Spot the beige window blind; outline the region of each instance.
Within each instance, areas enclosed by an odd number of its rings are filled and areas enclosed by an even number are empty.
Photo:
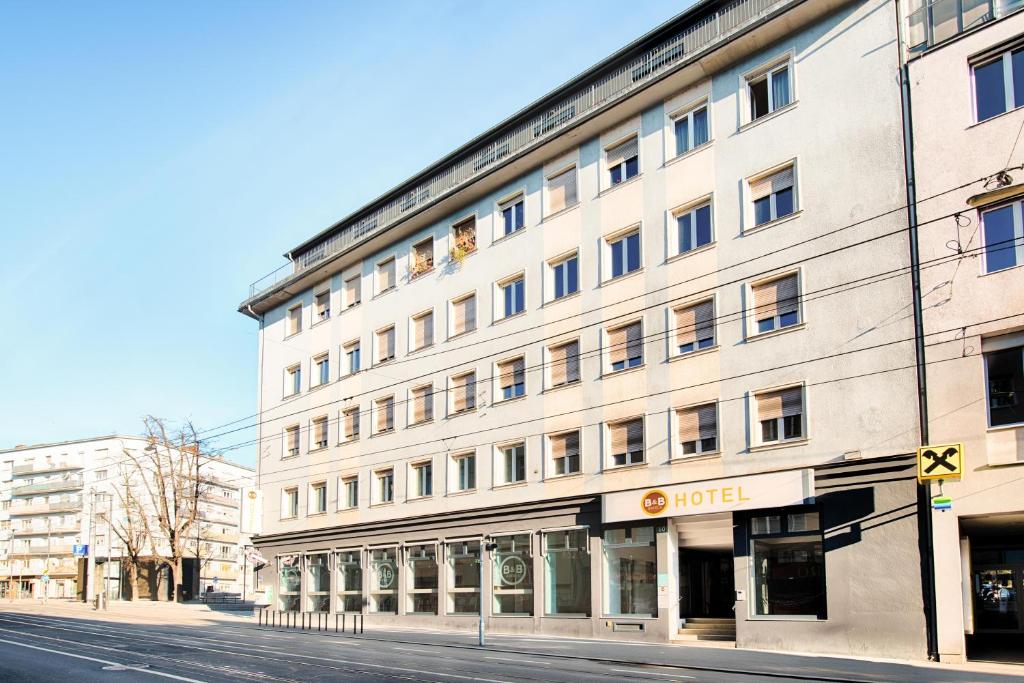
[[[784,417],[797,416],[802,414],[802,391],[800,387],[796,387],[759,395],[756,397],[759,422]]]
[[[345,303],[346,307],[352,306],[360,302],[361,294],[360,289],[361,289],[359,276],[351,278],[345,282]]]
[[[639,322],[607,332],[608,338],[610,361],[613,364],[632,358],[642,357],[641,326]]]
[[[512,359],[498,364],[498,369],[501,389],[511,388],[515,384],[523,383],[525,375],[525,362],[523,358]]]
[[[288,334],[295,334],[301,331],[301,320],[302,310],[301,306],[294,307],[288,311]]]
[[[550,352],[551,360],[551,379],[553,387],[577,381],[579,380],[579,343],[574,341],[563,345],[552,348]]]
[[[452,382],[453,398],[453,409],[456,413],[475,408],[475,373],[469,373],[453,378]]]
[[[395,331],[394,326],[377,332],[378,344],[378,362],[392,359],[395,355]]]
[[[431,420],[433,416],[433,389],[431,385],[417,388],[412,391],[413,399],[413,422],[418,423]]]
[[[548,195],[549,213],[554,213],[577,203],[577,173],[575,165],[574,167],[549,178],[548,183]]]
[[[763,320],[788,313],[797,311],[798,303],[798,286],[796,274],[754,286],[753,290],[756,320]]]
[[[380,399],[376,402],[377,410],[377,432],[383,432],[388,431],[392,429],[394,424],[394,400],[392,396],[384,399]]]
[[[383,292],[395,286],[395,259],[392,258],[378,265],[378,291]]]
[[[609,426],[612,455],[618,455],[643,450],[643,422],[640,418],[615,424]]]
[[[454,321],[453,324],[453,335],[455,335],[474,330],[476,325],[476,306],[475,295],[470,295],[452,303]]]
[[[791,166],[776,173],[749,182],[751,198],[753,200],[757,200],[779,191],[793,187],[794,174],[793,167]]]
[[[697,342],[697,340],[710,338],[714,336],[714,314],[712,301],[708,301],[676,310],[677,345],[681,346]]]
[[[433,313],[430,312],[414,318],[414,348],[418,349],[433,344]]]
[[[580,435],[578,431],[555,435],[550,438],[551,452],[553,460],[564,460],[568,465],[568,462],[577,460],[580,452]]]
[[[318,418],[313,421],[314,429],[314,441],[318,444],[326,445],[328,423],[326,418]]]
[[[352,409],[344,412],[343,416],[344,420],[345,439],[350,440],[356,438],[359,433],[359,413],[358,409]]]
[[[418,272],[431,268],[433,265],[433,240],[426,240],[414,246],[414,269]]]
[[[607,150],[607,164],[610,169],[638,155],[638,141],[636,135],[629,139]]]
[[[717,419],[715,403],[678,410],[679,441],[684,443],[717,437]]]
[[[299,448],[299,440],[300,436],[298,427],[291,427],[286,430],[287,442],[287,447],[290,452],[296,452]]]

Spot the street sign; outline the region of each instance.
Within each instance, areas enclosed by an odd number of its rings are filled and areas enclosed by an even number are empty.
[[[50,578],[47,573],[46,575],[45,572],[41,577],[41,582],[45,584],[49,582]]]
[[[943,511],[948,510],[952,508],[952,499],[948,496],[937,496],[932,499],[932,505],[933,509]]]
[[[923,482],[932,480],[953,479],[960,479],[962,475],[963,461],[963,444],[944,444],[943,445],[923,446],[918,449],[918,481]]]
[[[86,544],[73,544],[73,557],[79,558],[88,556],[89,550],[89,546]]]

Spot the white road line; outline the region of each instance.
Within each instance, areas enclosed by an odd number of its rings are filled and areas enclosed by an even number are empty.
[[[486,656],[485,659],[490,660],[504,661],[528,664],[534,664],[544,666],[549,666],[551,663],[519,658],[510,658],[502,657]]]
[[[0,639],[0,643],[6,643],[12,645],[60,655],[95,662],[125,670],[129,670],[171,679],[188,683],[207,683],[199,679],[194,679],[167,673],[107,660],[41,647],[6,639]]]
[[[641,677],[648,675],[687,679],[694,679],[694,677],[688,675],[667,673],[653,672],[645,669],[645,670],[640,671],[633,669],[611,669],[612,671],[633,674],[634,676]]]
[[[419,653],[434,654],[434,652],[430,650],[412,648],[402,647],[395,647],[391,649]]]

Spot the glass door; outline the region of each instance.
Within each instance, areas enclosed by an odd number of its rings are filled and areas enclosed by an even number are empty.
[[[1022,608],[1018,595],[1024,573],[1024,569],[1005,566],[979,569],[973,573],[972,587],[974,596],[974,612],[975,632],[1024,632],[1021,612]]]

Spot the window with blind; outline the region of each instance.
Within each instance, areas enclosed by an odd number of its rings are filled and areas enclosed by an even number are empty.
[[[984,353],[986,369],[989,426],[995,427],[1024,424],[1024,347],[1019,346]]]
[[[682,455],[693,455],[718,451],[718,433],[717,407],[715,403],[700,405],[676,410],[678,425],[678,435]]]
[[[412,247],[411,261],[409,268],[410,278],[414,278],[428,272],[433,269],[434,262],[433,249],[433,239],[429,238],[418,243]]]
[[[704,203],[676,215],[678,247],[679,254],[689,252],[712,242],[712,231],[711,208],[710,203]]]
[[[311,435],[311,445],[313,449],[322,449],[327,447],[328,443],[328,420],[326,416],[314,418],[311,422],[312,426]]]
[[[453,414],[457,414],[470,411],[475,409],[475,397],[476,377],[475,372],[471,372],[452,377],[451,382],[451,409]]]
[[[455,336],[469,332],[476,329],[476,299],[475,294],[471,294],[452,301],[451,306],[451,336]]]
[[[475,453],[471,452],[453,456],[454,470],[454,487],[456,491],[468,491],[476,488],[476,460]]]
[[[389,396],[375,400],[375,429],[376,433],[384,433],[394,430],[394,396]]]
[[[525,392],[525,361],[524,356],[497,363],[498,378],[501,400],[508,400],[523,396]]]
[[[299,455],[300,449],[300,429],[298,425],[294,425],[285,428],[285,455],[290,457]]]
[[[433,402],[434,394],[432,385],[426,385],[412,389],[411,394],[411,423],[418,424],[433,420]]]
[[[803,391],[800,386],[755,395],[758,422],[760,426],[760,443],[765,444],[804,438],[803,409]]]
[[[346,477],[341,479],[341,488],[342,492],[341,501],[341,505],[342,509],[352,509],[358,507],[358,477]]]
[[[643,418],[635,418],[630,420],[614,423],[608,425],[608,440],[611,465],[616,467],[642,463],[645,461],[644,444],[644,431]]]
[[[799,323],[799,289],[798,276],[795,274],[762,283],[756,284],[751,287],[754,305],[753,314],[758,334],[794,325]]]
[[[299,496],[298,487],[290,487],[283,490],[282,495],[282,507],[281,514],[282,518],[293,518],[297,517],[299,504],[298,500]]]
[[[476,223],[475,218],[469,218],[453,226],[452,231],[452,241],[453,245],[450,250],[450,256],[453,260],[458,261],[465,256],[476,251],[477,246],[476,239]]]
[[[344,287],[345,307],[347,308],[359,304],[361,300],[361,277],[357,275],[345,280]]]
[[[330,317],[330,291],[328,290],[316,294],[314,298],[314,310],[317,322],[325,320]]]
[[[794,166],[789,166],[779,171],[748,181],[752,204],[754,227],[759,226],[789,215],[793,213],[795,208],[794,181]]]
[[[675,116],[673,128],[675,136],[675,154],[679,156],[705,144],[709,141],[708,108],[706,104],[702,105]]]
[[[377,484],[376,499],[376,503],[389,503],[394,501],[394,473],[392,469],[387,469],[375,472],[376,486]]]
[[[577,170],[574,166],[547,178],[547,214],[553,214],[575,205],[578,203],[577,184]]]
[[[500,315],[503,319],[525,311],[525,279],[522,275],[513,279],[505,281],[499,284],[501,306]]]
[[[345,345],[344,350],[346,358],[347,374],[354,374],[360,370],[361,363],[360,358],[360,342],[357,340]]]
[[[377,332],[377,362],[381,363],[395,359],[395,328],[392,326]]]
[[[520,194],[498,205],[498,209],[501,216],[502,236],[506,236],[514,233],[523,228],[525,224],[524,219],[524,196]]]
[[[1024,264],[1024,202],[1016,201],[1015,202],[985,211],[981,213],[982,237],[984,248],[984,271],[989,273],[1007,269]]]
[[[326,482],[319,482],[311,485],[310,490],[310,507],[309,514],[318,514],[327,512],[327,486]]]
[[[285,396],[291,396],[301,393],[301,365],[296,365],[286,369],[286,377]]]
[[[516,444],[503,446],[499,449],[500,459],[499,467],[500,479],[500,484],[508,484],[521,482],[526,480],[526,466],[525,443]]]
[[[610,370],[614,372],[639,366],[643,363],[642,340],[642,326],[640,321],[607,331],[608,351],[608,359]]]
[[[549,436],[550,459],[552,474],[556,476],[577,473],[581,471],[580,444],[580,430],[573,431]]]
[[[715,343],[714,322],[715,324],[713,300],[708,300],[684,307],[675,310],[676,339],[677,353],[682,354],[690,353],[696,350],[712,347]]]
[[[749,119],[753,121],[787,105],[791,102],[790,71],[788,63],[752,77],[747,80],[749,107]]]
[[[377,274],[377,284],[376,293],[379,294],[388,291],[396,286],[396,263],[393,257],[379,263],[376,268]]]
[[[342,412],[342,433],[345,441],[351,441],[359,438],[360,430],[360,412],[358,407],[347,409]]]
[[[549,349],[550,377],[550,383],[552,387],[564,386],[580,381],[580,365],[579,342],[573,341],[568,343],[553,346]]]
[[[993,56],[986,57],[972,65],[976,120],[980,122],[1024,105],[1024,47],[1018,43],[1010,49]]]
[[[551,278],[551,300],[557,300],[579,291],[578,254],[574,253],[571,255],[549,263]]]
[[[641,255],[640,230],[636,230],[607,240],[607,252],[610,262],[610,268],[611,278],[616,278],[635,271],[641,267]]]
[[[325,353],[314,358],[317,386],[320,386],[328,384],[330,380],[329,359],[329,355]]]
[[[434,327],[433,310],[420,314],[412,318],[411,350],[415,351],[432,345],[434,341]]]
[[[287,315],[287,327],[286,336],[297,334],[302,331],[302,308],[300,304],[289,309]]]
[[[413,495],[416,497],[427,497],[432,496],[433,474],[432,463],[428,461],[412,465],[412,470],[414,485],[414,490]]]
[[[608,170],[610,186],[614,186],[637,175],[639,171],[638,146],[638,139],[635,135],[622,142],[606,149],[606,166]]]

